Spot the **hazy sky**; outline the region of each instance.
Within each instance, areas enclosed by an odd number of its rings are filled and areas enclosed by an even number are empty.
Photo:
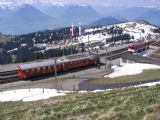
[[[40,3],[46,3],[61,4],[82,4],[97,5],[104,5],[109,6],[107,5],[111,6],[109,5],[114,6],[143,6],[152,7],[156,7],[160,5],[160,0],[0,0],[0,2],[13,2],[22,4],[23,3],[30,3],[30,4],[42,2]]]

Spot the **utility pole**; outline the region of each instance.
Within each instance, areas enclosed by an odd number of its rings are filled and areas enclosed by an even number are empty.
[[[81,27],[81,23],[79,23],[79,41],[80,41],[82,33],[81,30],[82,32]],[[80,47],[78,47],[78,54],[80,51]]]
[[[63,42],[64,40],[64,33],[65,27],[63,30]],[[62,50],[63,53],[62,53],[64,57],[64,46]]]
[[[106,51],[105,64],[105,70],[107,70],[107,48],[106,46]]]
[[[57,82],[57,58],[55,58],[55,63],[54,67],[55,73],[55,89],[58,89]]]
[[[79,23],[79,35],[80,37],[82,33],[81,30],[81,23]]]
[[[140,33],[140,40],[142,40],[141,30]]]
[[[55,58],[55,80],[57,77],[57,58]]]
[[[89,46],[89,33],[88,35],[88,48]]]
[[[99,57],[99,53],[98,49],[96,49],[97,57],[97,65],[96,65],[98,69],[100,68],[100,64],[98,62]]]
[[[111,57],[109,69],[111,69],[112,59],[112,51],[111,53]]]
[[[63,58],[64,56],[64,46],[63,48]]]
[[[71,55],[73,51],[72,50],[73,40],[75,33],[74,34],[75,30],[73,22],[72,24],[71,35]]]
[[[71,56],[73,53],[73,38],[71,38]]]

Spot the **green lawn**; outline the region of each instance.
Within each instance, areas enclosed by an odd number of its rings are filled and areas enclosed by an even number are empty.
[[[157,86],[153,87],[136,88],[120,89],[111,91],[95,93],[81,94],[70,94],[66,96],[53,98],[36,102],[22,103],[24,102],[12,102],[0,103],[0,119],[3,120],[92,120],[96,119],[97,120],[159,120],[160,118],[160,86]]]
[[[104,78],[92,81],[91,80],[91,84],[102,85],[108,85],[115,84],[126,83],[130,83],[146,81],[155,80],[160,80],[160,69],[156,70],[144,70],[143,73],[136,75],[125,76],[121,77],[113,78]]]

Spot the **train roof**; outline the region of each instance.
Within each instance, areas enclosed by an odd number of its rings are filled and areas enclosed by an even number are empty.
[[[149,44],[149,42],[147,41],[140,41],[133,43],[128,46],[137,46]]]
[[[55,64],[55,60],[53,59],[48,59],[48,60],[34,61],[34,62],[22,64],[18,65],[19,68],[23,70],[25,70],[37,68],[40,67],[38,68],[48,66],[54,66]],[[60,64],[58,62],[57,60],[57,64]]]
[[[22,64],[18,65],[19,69],[24,70],[32,69],[37,68],[49,66],[54,66],[55,64],[55,58],[53,59],[48,59],[44,60],[36,61],[30,63]],[[56,64],[59,65],[57,64],[69,62],[73,61],[86,59],[93,58],[93,55],[90,55],[86,53],[82,54],[79,54],[73,55],[62,57],[56,58],[57,60]]]

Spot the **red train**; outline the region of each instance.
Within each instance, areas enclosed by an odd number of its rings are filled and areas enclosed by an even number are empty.
[[[78,68],[84,67],[92,65],[94,65],[100,62],[100,60],[98,56],[94,54],[90,55],[89,53],[84,53],[82,54],[72,55],[64,57],[56,58],[56,62],[55,63],[55,59],[49,59],[40,61],[36,61],[31,63],[18,65],[19,71],[18,69],[18,74],[20,78],[24,79],[28,79],[29,78],[41,76],[49,74],[54,74],[55,70],[55,65],[56,67],[57,72],[62,72],[72,70]]]
[[[128,51],[132,53],[139,52],[141,51],[149,48],[149,42],[147,41],[139,41],[141,42],[134,43],[128,46]]]

